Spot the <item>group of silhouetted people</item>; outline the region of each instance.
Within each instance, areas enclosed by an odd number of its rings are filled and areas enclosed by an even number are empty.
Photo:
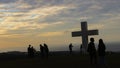
[[[96,51],[94,40],[94,38],[90,38],[90,41],[88,45],[87,52],[89,53],[90,59],[90,63],[93,64],[97,64],[97,55],[99,58],[99,64],[105,64],[105,53],[106,47],[102,39],[99,39],[98,49]],[[43,46],[41,43],[40,46],[40,54],[41,58],[48,58],[49,50],[47,44],[44,43]],[[30,57],[34,57],[35,55],[36,50],[32,47],[34,46],[29,45],[28,50],[28,56]],[[72,48],[73,46],[71,42],[69,45],[70,54],[72,54]],[[82,49],[82,44],[80,48]]]
[[[92,63],[97,64],[97,55],[99,59],[99,61],[98,59],[100,65],[101,64],[105,64],[105,53],[106,47],[102,39],[99,39],[98,49],[96,51],[94,40],[94,38],[90,38],[90,43],[88,45],[87,52],[89,53],[90,59],[90,63],[92,64],[94,64]],[[71,55],[73,51],[72,52],[72,48],[73,46],[71,42],[69,45],[69,51]],[[83,51],[84,53],[83,45],[81,43],[80,50],[81,55]]]
[[[49,50],[47,44],[46,45],[45,42],[43,47],[41,43],[40,46],[40,52],[41,58],[48,58]]]
[[[93,64],[93,63],[97,64],[97,55],[98,53],[99,61],[98,59],[100,65],[101,64],[105,64],[105,52],[106,48],[104,43],[102,39],[99,39],[98,49],[96,51],[94,40],[94,38],[90,38],[90,43],[88,45],[87,53],[88,51],[90,58],[90,63]]]
[[[28,50],[28,57],[32,57],[31,58],[35,56],[35,54],[36,50],[32,47],[34,46],[29,45]]]
[[[43,45],[44,45],[43,47],[41,43],[40,46],[40,53],[39,53],[42,59],[43,58],[48,58],[49,50],[47,44],[44,43]],[[35,56],[36,50],[32,47],[34,46],[29,45],[27,51],[28,49],[28,57],[33,58]]]

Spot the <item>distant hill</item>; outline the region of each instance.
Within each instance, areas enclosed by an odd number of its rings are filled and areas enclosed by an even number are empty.
[[[13,51],[9,52],[0,53],[0,60],[11,60],[21,58],[25,58],[27,54],[26,52]]]

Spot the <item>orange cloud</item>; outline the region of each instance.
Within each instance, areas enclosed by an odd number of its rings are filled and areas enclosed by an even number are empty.
[[[65,33],[63,32],[46,32],[41,34],[38,36],[46,37],[59,36],[63,35]]]

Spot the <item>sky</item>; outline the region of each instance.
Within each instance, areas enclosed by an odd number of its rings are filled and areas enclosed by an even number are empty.
[[[71,43],[73,43],[74,46],[77,46],[82,43],[81,41],[81,37],[73,37],[71,36],[71,32],[76,31],[81,31],[81,29],[80,22],[85,21],[87,21],[89,30],[96,29],[100,30],[99,31],[99,35],[93,36],[91,36],[95,38],[95,43],[98,43],[98,41],[101,37],[103,39],[105,43],[116,43],[120,42],[120,35],[119,37],[120,31],[120,8],[119,10],[120,4],[120,0],[0,0],[0,52],[7,51],[17,50],[20,51],[26,51],[26,49],[28,46],[30,44],[36,48],[37,49],[39,49],[39,44],[47,43],[51,49],[55,50],[55,47],[66,47]],[[89,39],[91,37],[90,35]]]

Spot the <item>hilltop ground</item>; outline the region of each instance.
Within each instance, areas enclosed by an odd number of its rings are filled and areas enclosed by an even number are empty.
[[[30,58],[17,59],[11,60],[0,61],[0,68],[96,68],[96,66],[94,65],[90,65],[89,60],[89,56],[87,55],[82,55],[76,54],[78,55],[53,55],[48,57],[50,58],[46,59],[41,59],[40,57]],[[111,55],[106,55],[106,67],[104,68],[120,68],[120,54],[109,54]],[[101,66],[97,66],[97,68],[99,67]]]

